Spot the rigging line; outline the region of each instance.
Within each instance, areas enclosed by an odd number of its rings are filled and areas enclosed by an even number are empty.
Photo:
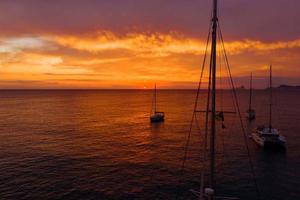
[[[204,172],[205,172],[207,166],[206,162],[207,152],[207,146],[208,130],[209,112],[210,104],[211,88],[211,84],[212,66],[212,62],[210,62],[209,69],[209,79],[207,95],[207,101],[205,117],[205,128],[203,144],[204,147],[203,152],[202,158],[203,156],[202,165],[202,171],[201,178],[200,191],[202,195],[203,193],[204,188],[203,188],[205,176]],[[212,60],[212,53],[210,56],[210,60]],[[207,46],[206,49],[208,47],[208,43],[207,42]],[[201,195],[200,198],[202,198]]]
[[[230,90],[230,93],[233,104],[235,114],[236,112],[237,114],[237,107],[235,103],[234,93],[233,90]],[[230,88],[230,86],[231,84],[229,76],[230,77],[231,76],[228,70],[227,69],[228,80],[227,78],[228,82],[229,83],[227,83]],[[237,115],[236,117],[238,117]]]
[[[224,107],[223,103],[224,91],[223,84],[222,69],[223,65],[222,64],[222,58],[223,60],[221,48],[220,46],[219,51],[219,56],[220,62],[219,60],[220,64],[219,64],[220,66],[219,67],[220,71],[219,69],[219,75],[220,89],[221,93],[220,96],[221,106],[220,104],[221,108],[221,111],[223,111],[223,105]],[[220,38],[219,36],[219,40],[218,44],[222,43],[221,42]]]
[[[223,68],[222,61],[222,54],[221,47],[219,47],[218,50],[219,66],[219,79],[220,95],[220,111],[223,112],[223,94],[224,92],[222,86],[223,82],[222,75],[222,66]],[[223,157],[222,162],[222,164],[224,164],[223,162],[224,158],[226,158],[225,144],[225,139],[223,125],[224,125],[224,121],[222,121],[221,135],[221,139],[223,152],[222,157]],[[219,36],[218,38],[218,44],[222,43],[221,42],[221,40]]]
[[[237,114],[237,109],[235,104],[234,101],[234,94],[233,90],[230,90],[230,94],[233,104],[235,114],[236,112]],[[231,82],[230,81],[230,77],[229,79],[230,75],[228,71],[229,70],[226,70],[227,74],[228,79],[227,77],[226,79],[227,81],[226,85],[227,84],[230,89]],[[225,61],[225,58],[224,59]],[[226,67],[226,64],[225,65]]]
[[[202,147],[204,147],[202,158],[202,159],[200,158],[202,164],[201,167],[202,171],[204,171],[206,164],[205,166],[206,158],[205,144],[205,140],[202,139],[203,144]],[[200,137],[200,141],[201,139],[201,129],[198,122],[197,115],[196,113],[195,118],[196,122],[196,126],[198,129],[200,133],[199,135]]]
[[[247,137],[243,122],[239,106],[237,95],[232,77],[232,74],[230,68],[226,50],[225,47],[221,29],[219,22],[217,22],[219,27],[219,33],[222,43],[223,51],[228,72],[230,75],[230,81],[234,95],[236,105],[240,121],[245,143],[249,161],[251,169],[253,175],[253,179],[255,184],[256,191],[259,199],[261,199],[260,190],[259,192],[258,184],[256,179],[256,175],[254,169],[253,163],[250,152],[249,146],[247,141]]]
[[[205,116],[205,133],[203,142],[204,144],[203,154],[202,171],[201,179],[200,190],[203,195],[203,190],[204,190],[203,186],[204,184],[204,180],[205,176],[204,175],[204,171],[205,171],[207,166],[206,162],[207,152],[208,149],[207,148],[208,128],[209,114],[210,104],[211,88],[211,84],[212,66],[212,62],[210,62],[209,69],[209,79],[207,95],[207,100]],[[210,56],[210,60],[212,60],[212,53]]]
[[[181,169],[181,179],[179,180],[182,180],[182,177],[184,173],[185,164],[187,156],[188,147],[189,145],[192,128],[192,127],[196,112],[195,112],[197,108],[198,104],[198,100],[201,87],[202,80],[205,66],[207,55],[210,38],[211,32],[211,27],[212,23],[213,22],[209,21],[208,32],[206,45],[205,52],[202,65],[201,73],[199,82],[198,87],[195,103],[193,113],[189,131],[188,136],[185,147],[183,161]],[[176,197],[177,200],[178,198],[178,194],[179,190],[177,190]],[[211,10],[211,17],[209,18],[212,18],[213,14],[213,10]]]
[[[190,125],[189,133],[188,136],[187,141],[185,147],[184,160],[183,158],[182,170],[183,170],[185,166],[185,162],[187,155],[188,148],[190,139],[190,136],[192,131],[192,127],[196,113],[195,111],[197,110],[199,94],[200,92],[201,85],[204,72],[206,60],[207,54],[208,46],[210,39],[210,31],[209,31],[207,39],[206,47],[203,62],[201,72],[200,78],[198,86],[198,88],[196,96],[192,118]]]
[[[180,172],[181,176],[181,180],[184,173],[185,163],[187,158],[188,146],[189,146],[192,129],[192,127],[196,113],[195,110],[196,112],[198,104],[198,100],[200,93],[201,85],[204,72],[206,61],[208,49],[210,39],[211,31],[210,32],[211,21],[209,24],[209,30],[208,32],[206,45],[205,52],[202,65],[201,70],[200,78],[197,90],[196,98],[193,112],[189,130],[188,135],[184,149],[184,155]],[[178,198],[178,194],[179,190],[177,190],[176,197],[177,200]]]
[[[210,104],[211,88],[211,83],[212,67],[212,63],[210,63],[209,74],[209,80],[208,84],[207,99],[206,111],[205,122],[205,152],[207,149],[207,144],[208,128],[209,112],[210,108]],[[211,53],[211,58],[209,59],[212,59],[212,55]]]
[[[210,92],[211,84],[211,80],[212,66],[211,68],[212,63],[210,63],[209,74],[209,79],[208,88],[207,99],[206,112],[207,110],[205,117],[205,131],[204,146],[204,150],[205,154],[207,150],[207,142],[208,130],[208,126],[209,112],[208,112],[210,105]],[[212,26],[211,28],[212,24],[213,25],[212,21],[210,21],[209,28],[209,34],[211,31]],[[212,8],[210,20],[211,19],[213,18],[213,10]],[[212,55],[211,53],[210,60],[212,59]],[[213,6],[212,7],[213,9]],[[208,43],[207,44],[208,46]]]

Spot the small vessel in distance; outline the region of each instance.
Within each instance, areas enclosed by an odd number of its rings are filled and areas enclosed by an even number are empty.
[[[270,67],[270,85],[269,89],[270,93],[270,97],[269,124],[268,126],[258,126],[256,130],[252,133],[252,138],[258,145],[262,147],[266,150],[271,150],[280,149],[285,150],[286,148],[286,141],[285,137],[281,135],[277,129],[272,126],[272,64]]]
[[[164,112],[158,112],[157,109],[157,97],[156,84],[155,82],[154,93],[152,104],[152,106],[150,120],[151,123],[156,123],[163,122],[164,120]]]
[[[253,94],[252,89],[252,74],[251,72],[250,79],[250,86],[249,93],[250,91],[249,98],[249,107],[247,111],[246,110],[247,114],[247,117],[249,121],[251,121],[255,119],[256,117],[256,113],[254,109],[252,107],[252,92]]]

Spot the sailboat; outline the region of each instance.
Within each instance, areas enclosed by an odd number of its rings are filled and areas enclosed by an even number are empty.
[[[254,109],[252,107],[252,74],[251,72],[250,78],[250,82],[249,97],[249,107],[247,111],[247,117],[249,121],[251,121],[255,119],[256,117],[256,113]]]
[[[154,91],[154,92],[152,104],[152,108],[150,118],[150,122],[152,123],[156,123],[163,122],[164,120],[164,112],[161,112],[157,111],[157,93],[156,84],[155,82]]]
[[[193,126],[193,122],[196,122],[199,129],[199,133],[202,134],[201,127],[198,123],[202,119],[197,117],[197,113],[205,113],[205,123],[203,127],[205,129],[203,138],[203,155],[201,156],[202,166],[200,186],[200,190],[192,190],[190,191],[201,200],[230,199],[232,200],[240,198],[225,196],[220,196],[216,191],[216,174],[217,140],[216,142],[217,132],[226,128],[223,123],[225,114],[233,114],[238,113],[240,123],[243,131],[244,139],[249,158],[249,164],[252,166],[252,162],[250,156],[247,140],[248,138],[245,130],[243,126],[243,122],[239,106],[237,94],[234,84],[224,43],[218,17],[218,0],[213,0],[213,7],[209,30],[203,62],[194,108],[193,116],[191,122],[186,144],[182,167],[182,172],[184,169],[187,156],[187,151]],[[217,109],[217,96],[216,91],[217,81],[217,63],[221,74],[221,59],[224,58],[229,77],[229,83],[232,88],[235,111],[234,112],[228,111],[223,111],[222,104],[220,110]],[[200,99],[201,92],[201,83],[203,78],[203,74],[205,70],[206,60],[207,56],[210,60],[208,72],[209,73],[207,94],[206,109],[204,110],[199,110],[198,99]],[[254,180],[258,196],[259,194],[256,180],[254,177]],[[218,118],[222,120],[222,124],[218,122]],[[255,174],[252,167],[253,178]],[[208,50],[210,50],[210,54],[208,57]],[[219,40],[221,44],[216,44]],[[222,125],[218,129],[217,125]],[[218,64],[219,59],[217,57],[219,55],[220,61]],[[222,101],[222,96],[220,96],[220,100]]]
[[[204,57],[201,75],[195,102],[193,116],[190,128],[190,135],[193,125],[193,119],[197,120],[196,113],[205,113],[206,117],[205,122],[205,134],[203,156],[203,162],[208,162],[203,169],[201,176],[200,191],[190,190],[201,200],[226,199],[239,199],[234,197],[217,196],[216,189],[216,180],[215,176],[216,172],[216,156],[217,152],[216,143],[217,130],[221,130],[217,128],[218,124],[218,118],[222,118],[222,129],[225,128],[223,122],[225,113],[234,113],[236,112],[224,111],[223,110],[219,111],[217,109],[217,96],[216,92],[217,80],[217,61],[217,57],[218,48],[217,43],[219,40],[221,44],[219,47],[223,50],[225,62],[229,72],[230,76],[230,83],[234,91],[234,97],[237,102],[237,98],[233,83],[225,49],[224,43],[221,31],[218,18],[218,0],[213,0],[213,8],[212,17],[210,22],[209,33],[207,41],[207,45]],[[210,45],[209,41],[211,41],[209,70],[208,95],[207,94],[206,111],[198,110],[198,106],[197,106],[201,88],[201,82],[203,75],[208,47]],[[218,62],[219,67],[221,68],[221,64]],[[208,170],[207,174],[204,172]],[[241,119],[241,117],[239,111],[239,115]],[[205,152],[208,150],[210,152]]]
[[[265,149],[285,149],[286,147],[286,141],[285,137],[281,135],[277,129],[273,127],[272,122],[272,65],[270,65],[270,74],[269,99],[270,102],[269,107],[269,122],[268,126],[258,126],[256,130],[252,133],[252,138],[257,144]]]

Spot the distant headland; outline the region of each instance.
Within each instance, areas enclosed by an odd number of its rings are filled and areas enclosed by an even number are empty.
[[[280,86],[276,88],[281,89],[300,89],[300,85],[295,86],[287,85],[280,85]]]
[[[272,87],[275,89],[290,90],[300,90],[300,85],[295,86],[289,85],[281,85],[277,87]],[[266,88],[264,89],[270,89],[268,88],[270,87]]]

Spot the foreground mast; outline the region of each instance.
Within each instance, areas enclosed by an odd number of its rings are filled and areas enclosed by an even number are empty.
[[[216,63],[217,33],[218,18],[217,13],[217,0],[213,0],[213,8],[212,29],[212,36],[211,55],[211,59],[210,64],[212,68],[212,77],[211,75],[212,90],[211,117],[211,124],[210,143],[210,188],[213,189],[215,188],[215,176],[214,178],[215,172],[215,145],[216,125]]]
[[[207,44],[204,56],[202,68],[194,108],[193,116],[191,123],[189,134],[187,141],[183,163],[182,168],[183,170],[185,166],[185,162],[187,158],[187,148],[189,144],[190,137],[192,130],[194,120],[196,120],[196,113],[206,112],[205,125],[204,145],[203,156],[203,160],[204,164],[202,165],[203,171],[208,170],[208,176],[203,172],[201,172],[201,176],[200,191],[194,190],[190,190],[201,200],[230,199],[238,199],[238,198],[222,196],[216,196],[216,183],[215,179],[216,163],[216,132],[217,118],[222,120],[222,129],[226,128],[224,125],[224,113],[235,114],[236,112],[228,111],[224,111],[221,104],[221,110],[217,112],[216,105],[216,85],[217,63],[217,44],[219,40],[220,42],[223,55],[220,55],[220,59],[224,56],[226,66],[228,70],[230,80],[230,84],[232,88],[233,92],[233,98],[243,131],[245,142],[247,146],[247,152],[250,158],[249,150],[247,143],[247,136],[245,130],[244,130],[236,92],[232,78],[231,72],[228,61],[223,39],[220,27],[218,20],[218,0],[213,0],[213,11],[207,40]],[[209,45],[211,45],[210,52],[209,77],[208,86],[208,91],[206,105],[206,111],[198,110],[198,101],[203,75],[205,68],[207,51]],[[206,151],[206,143],[209,137],[209,152]],[[251,158],[249,159],[251,165],[252,165]],[[210,38],[211,40],[211,44],[209,44]],[[209,158],[207,160],[207,152]],[[206,162],[208,160],[208,167],[206,163]],[[208,177],[208,185],[206,181]],[[209,126],[210,121],[210,128]]]

